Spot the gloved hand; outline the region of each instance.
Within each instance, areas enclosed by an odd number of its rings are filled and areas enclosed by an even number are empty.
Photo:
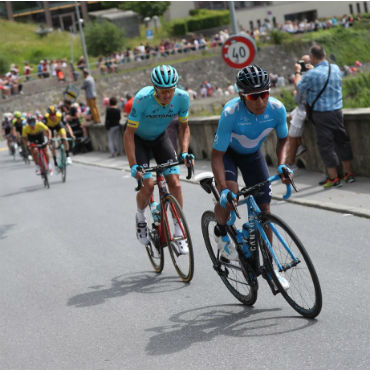
[[[189,156],[190,156],[192,160],[195,160],[195,156],[192,154],[186,153],[188,152],[183,152],[181,155],[182,159],[185,161],[188,155]]]
[[[231,193],[232,199],[236,199],[236,194],[235,194],[228,189],[225,189],[221,191],[220,198],[220,204],[222,208],[226,208],[228,201],[227,197],[229,193]]]
[[[131,167],[131,176],[135,179],[138,172],[143,172],[143,167],[137,164],[136,164],[132,166]]]

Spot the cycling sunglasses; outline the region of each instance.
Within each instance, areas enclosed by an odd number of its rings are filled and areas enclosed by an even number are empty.
[[[259,98],[264,99],[268,98],[270,93],[270,90],[265,90],[257,93],[243,94],[242,95],[249,101],[255,101]]]

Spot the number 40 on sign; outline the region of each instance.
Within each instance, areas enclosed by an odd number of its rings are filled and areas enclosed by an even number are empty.
[[[246,35],[236,35],[227,39],[223,45],[222,50],[222,56],[225,62],[231,67],[240,69],[252,63],[256,53],[256,46],[254,40],[250,37]]]

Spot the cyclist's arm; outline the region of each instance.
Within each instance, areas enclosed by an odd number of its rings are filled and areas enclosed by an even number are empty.
[[[65,123],[65,126],[69,134],[72,138],[73,139],[75,139],[75,136],[71,127],[68,123]]]
[[[181,122],[180,120],[179,135],[179,141],[181,149],[181,153],[189,152],[188,151],[190,140],[190,128],[187,121],[185,122]]]
[[[127,157],[129,162],[129,166],[131,167],[136,164],[135,146],[134,135],[137,129],[138,128],[134,127],[127,126],[125,131],[124,134],[124,145]]]
[[[223,161],[223,157],[225,153],[225,152],[220,151],[213,148],[212,151],[211,157],[211,161],[212,171],[214,175],[218,189],[220,192],[223,190],[228,188],[226,182],[225,174],[225,170]]]

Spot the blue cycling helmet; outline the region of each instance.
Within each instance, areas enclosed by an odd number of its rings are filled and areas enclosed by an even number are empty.
[[[154,86],[160,88],[171,88],[176,86],[178,82],[178,74],[176,70],[176,69],[169,65],[161,65],[154,68],[153,69],[151,75],[151,80]]]

